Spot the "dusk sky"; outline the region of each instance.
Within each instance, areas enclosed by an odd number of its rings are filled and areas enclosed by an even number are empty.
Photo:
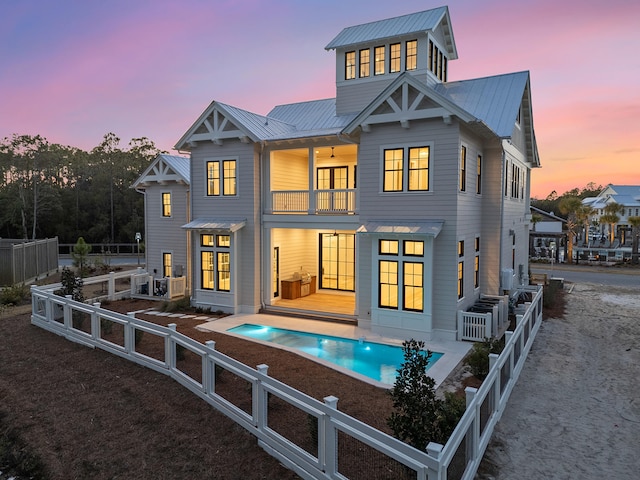
[[[110,132],[117,134],[124,149],[131,138],[147,136],[161,149],[174,153],[173,146],[213,99],[264,115],[277,105],[335,96],[334,52],[323,48],[345,27],[442,6],[445,2],[405,0],[395,2],[372,0],[0,0],[0,139],[16,134],[41,135],[51,142],[92,150]],[[462,80],[526,70],[530,71],[535,130],[542,167],[532,174],[532,197],[545,198],[553,189],[559,193],[590,183],[640,185],[640,2],[636,0],[452,0],[448,3],[459,59],[449,63],[449,80]]]

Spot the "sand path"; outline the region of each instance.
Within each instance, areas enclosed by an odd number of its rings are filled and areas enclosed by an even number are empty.
[[[569,285],[567,312],[564,319],[548,319],[543,322],[521,375],[486,453],[477,478],[485,480],[532,479],[589,479],[634,480],[640,478],[640,290],[591,284]]]

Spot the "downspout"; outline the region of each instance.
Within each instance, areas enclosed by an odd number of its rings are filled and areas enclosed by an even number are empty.
[[[265,310],[264,295],[264,266],[265,258],[263,258],[264,252],[263,250],[264,246],[264,241],[263,237],[264,233],[263,222],[263,208],[264,204],[263,191],[263,184],[264,180],[263,175],[263,160],[265,141],[260,141],[259,168],[259,180],[258,184],[259,202],[259,218],[260,222],[259,231],[260,273],[259,277],[260,285],[259,292],[260,290],[260,306],[261,310]],[[266,255],[266,258],[270,258],[270,255]]]
[[[502,295],[504,290],[502,288],[503,255],[504,239],[503,232],[504,234],[504,228],[505,192],[507,176],[506,165],[506,154],[504,148],[501,143],[501,154],[502,158],[501,165],[501,189],[499,194],[500,202],[500,224],[499,255],[499,273],[498,277],[499,281],[499,294]]]

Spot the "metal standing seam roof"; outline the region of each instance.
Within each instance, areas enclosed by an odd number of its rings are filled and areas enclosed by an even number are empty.
[[[318,100],[276,106],[267,115],[269,119],[276,119],[289,125],[295,125],[295,132],[286,132],[282,135],[272,135],[269,139],[299,138],[311,136],[334,135],[340,132],[358,113],[336,116],[335,98],[330,99]]]
[[[236,119],[242,125],[238,125],[239,128],[245,127],[257,140],[263,140],[275,136],[281,136],[294,133],[297,130],[295,126],[272,117],[257,114],[223,103],[218,102],[214,103],[219,107],[221,111],[228,113],[231,117]]]
[[[350,45],[354,45],[382,39],[395,37],[420,32],[425,32],[434,29],[448,11],[447,7],[439,7],[428,11],[419,12],[345,28],[324,48],[327,50],[334,49]]]
[[[436,237],[440,232],[444,224],[444,220],[410,221],[395,221],[372,221],[362,225],[356,230],[357,233],[366,234],[418,234],[429,235]]]
[[[234,232],[238,231],[246,225],[246,219],[237,219],[215,218],[198,218],[182,226],[181,228],[189,230],[218,230]]]
[[[506,138],[512,135],[515,121],[521,104],[528,80],[529,75],[527,71],[469,80],[458,81],[439,84],[435,86],[435,91],[447,98],[476,118],[481,120],[501,138]]]
[[[179,175],[184,179],[187,184],[191,183],[190,182],[190,158],[186,157],[164,154],[159,155],[165,162],[168,165]]]

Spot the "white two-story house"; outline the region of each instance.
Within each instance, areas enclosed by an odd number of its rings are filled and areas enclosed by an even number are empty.
[[[457,57],[449,10],[444,7],[343,29],[325,48],[335,52],[336,97],[277,106],[264,116],[213,100],[177,143],[176,150],[190,154],[190,219],[181,229],[189,234],[188,267],[192,304],[233,313],[281,312],[343,319],[383,335],[399,338],[456,339],[456,312],[473,304],[481,294],[503,294],[527,282],[528,260],[530,170],[539,166],[532,116],[529,72],[519,72],[469,80],[448,80],[448,64]]]

